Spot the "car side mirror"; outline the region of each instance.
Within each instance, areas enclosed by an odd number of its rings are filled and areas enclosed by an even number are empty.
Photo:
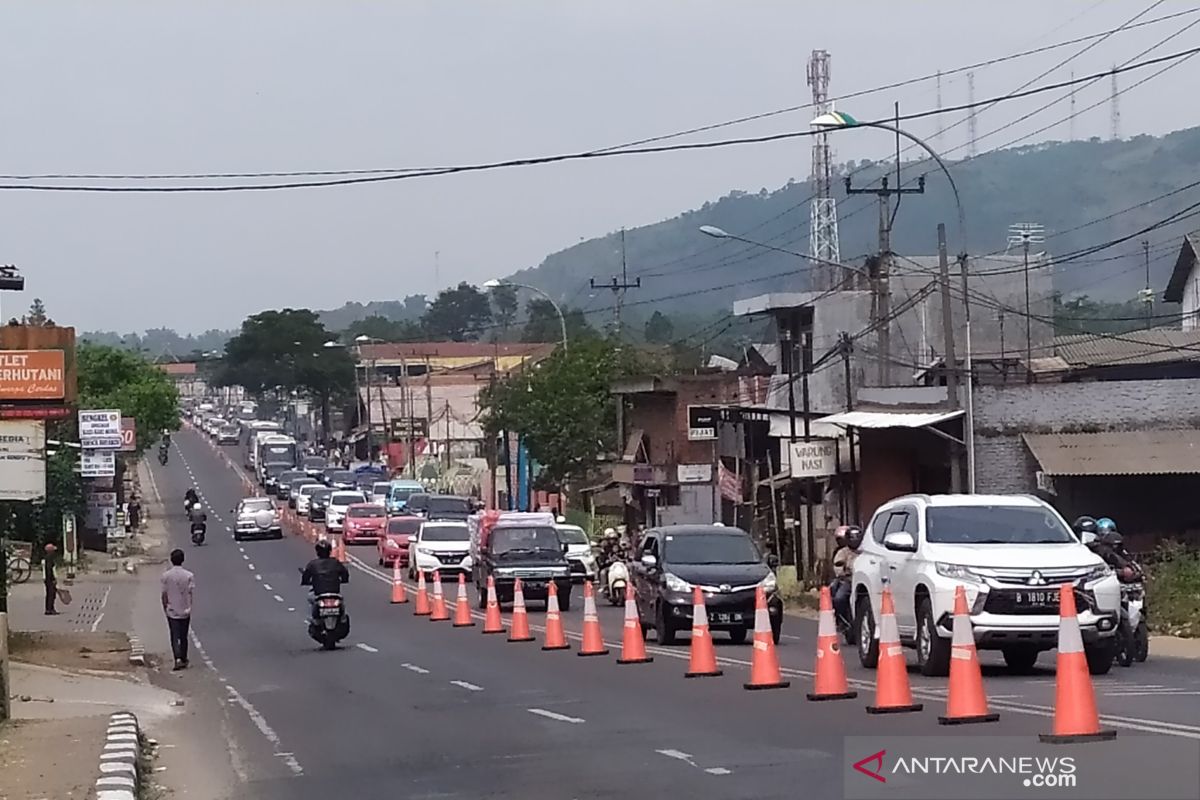
[[[561,550],[563,554],[567,554],[569,551],[569,543],[564,542],[560,544]]]
[[[417,539],[418,538],[414,535],[408,535],[407,540],[410,545],[416,543]]]
[[[775,569],[780,565],[780,559],[776,554],[772,553],[767,556],[766,563],[771,569]]]
[[[1096,541],[1097,537],[1095,531],[1083,531],[1081,534],[1081,542],[1086,545],[1091,545]]]
[[[657,557],[651,553],[642,554],[641,562],[646,568],[651,569],[657,568],[658,562]]]
[[[916,543],[912,535],[905,531],[896,531],[886,535],[883,542],[885,548],[889,550],[903,552],[916,552]]]

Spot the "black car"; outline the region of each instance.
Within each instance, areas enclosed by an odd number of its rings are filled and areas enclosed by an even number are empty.
[[[550,583],[555,583],[560,611],[570,610],[572,581],[568,562],[565,555],[566,546],[561,543],[554,525],[518,520],[506,521],[501,519],[493,527],[485,530],[476,546],[476,556],[473,560],[473,577],[477,588],[480,608],[486,608],[487,582],[488,576],[494,579],[498,602],[512,602],[516,578],[520,578],[525,599],[548,599]]]
[[[305,478],[308,476],[302,470],[290,469],[279,474],[276,479],[275,486],[275,495],[278,500],[285,501],[289,499],[291,494],[292,482],[299,478]]]
[[[302,460],[301,467],[307,474],[313,477],[320,478],[322,474],[328,467],[328,462],[326,458],[322,456],[305,456]]]
[[[334,489],[349,490],[355,490],[357,487],[357,477],[353,471],[342,469],[337,469],[333,470],[326,470],[324,474],[324,481],[326,485]]]
[[[471,515],[472,505],[470,498],[450,495],[427,495],[428,499],[424,512],[425,517],[430,520],[465,520]]]
[[[279,464],[268,463],[263,468],[263,486],[268,494],[275,494],[277,491],[278,478],[285,472],[292,470],[292,465],[285,463],[277,463]]]
[[[287,494],[287,501],[290,508],[296,509],[297,505],[296,499],[297,493],[301,486],[309,484],[319,484],[320,482],[308,475],[302,475],[291,480]]]
[[[334,490],[328,487],[323,487],[312,492],[310,496],[309,511],[309,521],[316,522],[324,521],[326,517],[329,502]]]
[[[429,506],[430,494],[423,492],[417,492],[409,495],[405,506],[405,510],[407,514],[418,516],[425,516]]]
[[[728,631],[733,642],[743,642],[755,626],[755,587],[764,586],[773,637],[778,644],[781,631],[783,603],[777,592],[774,572],[750,536],[740,529],[713,525],[678,525],[646,530],[631,570],[639,613],[644,629],[655,628],[659,644],[673,644],[678,631],[689,629],[693,615],[693,587],[703,590],[710,629]]]

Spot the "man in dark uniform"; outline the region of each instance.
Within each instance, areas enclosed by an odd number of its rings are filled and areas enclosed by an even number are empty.
[[[54,561],[57,548],[53,543],[45,544],[43,563],[43,567],[45,590],[45,615],[55,615],[59,613],[55,608],[55,602],[57,598],[57,586]]]

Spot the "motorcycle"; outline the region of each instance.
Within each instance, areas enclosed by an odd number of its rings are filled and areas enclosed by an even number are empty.
[[[620,560],[615,560],[606,568],[605,585],[605,593],[611,605],[618,606],[624,603],[626,587],[629,581],[629,575],[626,563]]]
[[[166,448],[160,448],[158,455],[158,459],[161,465],[166,466],[169,460],[168,451]]]
[[[193,520],[190,527],[191,540],[194,545],[203,545],[205,541],[206,531],[206,522],[199,520]]]
[[[1114,655],[1114,661],[1121,666],[1128,667],[1135,661],[1144,662],[1148,656],[1148,630],[1144,610],[1144,586],[1140,583],[1123,583],[1121,587],[1121,617],[1117,632],[1117,649]]]
[[[308,631],[311,638],[320,644],[324,650],[336,649],[337,643],[349,635],[350,621],[343,598],[340,594],[321,594],[316,597],[313,616],[309,621]]]
[[[855,643],[853,627],[854,623],[852,617],[846,616],[840,608],[835,604],[835,622],[837,631],[842,637],[845,644],[850,645]],[[837,596],[837,590],[839,582],[849,580],[844,578],[835,578],[830,585],[830,590],[831,596]]]

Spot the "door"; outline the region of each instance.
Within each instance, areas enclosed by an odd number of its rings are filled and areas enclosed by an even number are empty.
[[[644,536],[631,567],[631,579],[633,580],[637,607],[641,620],[650,620],[654,619],[658,580],[661,564],[661,552],[658,533],[649,533]],[[643,555],[651,555],[660,560],[659,568],[647,568],[642,562]]]
[[[886,576],[891,585],[898,627],[902,636],[914,635],[916,626],[914,598],[915,582],[915,552],[885,550],[887,561]],[[885,535],[894,532],[905,532],[910,534],[915,542],[919,542],[919,513],[915,506],[903,506],[894,510],[887,524]]]

